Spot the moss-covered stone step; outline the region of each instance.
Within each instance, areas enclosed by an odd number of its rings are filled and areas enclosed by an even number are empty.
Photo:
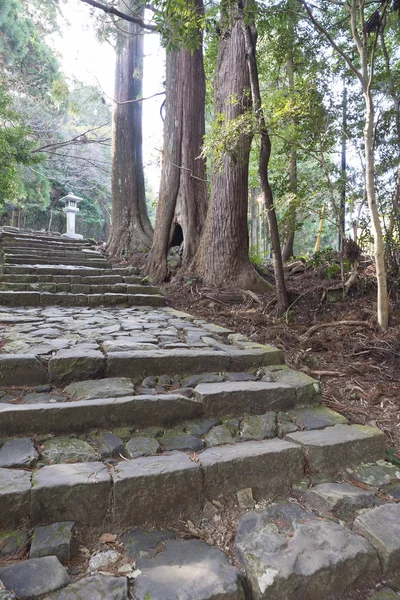
[[[97,268],[84,266],[50,265],[17,265],[3,264],[1,271],[2,275],[12,274],[17,275],[58,275],[65,276],[63,275],[84,276],[128,276],[137,275],[138,269],[134,267],[118,268]]]
[[[168,525],[180,519],[197,519],[200,515],[206,499],[217,500],[220,495],[227,499],[243,487],[251,487],[257,500],[287,491],[292,483],[304,473],[303,451],[300,446],[282,440],[246,441],[236,446],[221,446],[218,450],[210,449],[198,455],[196,459],[182,452],[173,452],[123,461],[114,467],[98,462],[50,465],[33,472],[13,469],[0,469],[0,498],[2,509],[0,516],[0,528],[16,527],[23,519],[29,519],[33,525],[44,525],[59,521],[73,521],[83,528],[109,523],[123,527],[149,524]]]
[[[105,259],[97,258],[88,258],[83,256],[82,258],[72,258],[50,257],[48,251],[42,255],[37,254],[35,255],[29,254],[19,255],[8,253],[5,254],[5,262],[11,265],[35,265],[39,264],[48,265],[65,265],[90,266],[96,268],[110,268],[111,266]]]
[[[90,306],[94,307],[105,306],[114,306],[124,304],[130,306],[143,306],[162,307],[167,305],[164,297],[155,292],[159,290],[150,290],[150,294],[146,288],[146,293],[115,293],[111,292],[101,293],[65,293],[61,292],[57,293],[46,292],[20,291],[6,291],[0,290],[0,306],[65,306],[69,307],[78,306],[83,307]],[[126,286],[132,290],[133,286]]]
[[[103,284],[103,285],[96,284],[92,285],[90,281],[88,283],[48,282],[35,282],[31,283],[9,282],[0,282],[0,291],[28,291],[71,294],[103,294],[107,293],[135,295],[139,294],[150,295],[160,295],[160,290],[156,287],[148,285],[144,285],[120,283]]]
[[[303,373],[294,371],[283,365],[272,368],[267,368],[262,378],[258,381],[230,381],[211,383],[202,383],[194,389],[195,398],[203,403],[207,415],[216,416],[229,413],[236,414],[241,411],[248,412],[254,414],[260,414],[269,410],[278,410],[283,411],[291,409],[300,404],[308,404],[319,403],[321,396],[320,383]]]

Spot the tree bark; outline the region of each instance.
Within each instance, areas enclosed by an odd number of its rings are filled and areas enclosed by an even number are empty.
[[[293,146],[290,151],[289,172],[289,191],[291,195],[289,206],[288,220],[286,230],[286,237],[282,252],[282,260],[285,262],[294,256],[294,243],[296,228],[296,218],[295,197],[297,193],[297,151]]]
[[[258,124],[259,131],[261,138],[261,145],[259,157],[259,172],[260,184],[266,208],[269,228],[269,234],[272,246],[278,308],[282,312],[288,309],[289,303],[285,280],[279,233],[277,219],[274,204],[272,190],[269,183],[268,169],[271,151],[271,142],[268,130],[266,124],[262,107],[257,64],[256,59],[256,35],[255,28],[245,23],[243,12],[244,6],[243,2],[239,0],[238,5],[242,18],[241,25],[243,29],[246,49],[246,57],[251,87],[251,91],[253,102],[253,107]]]
[[[166,61],[166,108],[164,128],[164,144],[162,172],[153,243],[148,264],[148,272],[154,281],[159,282],[163,281],[168,277],[167,252],[176,223],[181,226],[183,234],[183,246],[182,269],[186,268],[192,260],[199,245],[201,232],[205,221],[207,204],[206,165],[205,159],[200,157],[205,131],[205,79],[201,39],[199,39],[200,47],[193,53],[183,48],[178,52],[174,51],[168,53]],[[195,0],[198,10],[203,12],[203,0]]]
[[[259,190],[256,188],[252,188],[251,191],[251,247],[255,252],[259,253],[260,249],[258,239],[259,218],[258,213],[259,206],[257,200]]]
[[[274,288],[260,276],[251,264],[249,258],[249,241],[247,219],[248,197],[248,172],[251,135],[241,134],[234,147],[224,159],[223,166],[219,169],[212,167],[211,194],[206,221],[200,245],[191,267],[191,274],[202,280],[204,284],[222,288],[231,287],[251,290],[257,292],[269,292]],[[225,35],[220,38],[214,87],[215,115],[223,115],[227,122],[237,118],[250,108],[249,91],[249,76],[246,64],[246,51],[240,22],[232,19],[233,25],[229,31],[224,27]]]
[[[342,104],[342,138],[341,161],[341,184],[340,197],[339,220],[338,250],[341,252],[343,249],[343,241],[345,238],[345,228],[346,206],[346,194],[347,172],[347,137],[346,133],[347,125],[347,93],[346,80],[344,75],[343,97]]]
[[[297,184],[297,151],[295,147],[291,145],[289,163],[289,189],[290,197],[286,230],[286,237],[282,252],[282,260],[285,262],[289,260],[294,254],[294,243],[296,228],[296,206]],[[288,86],[292,93],[294,89],[294,78],[293,55],[291,55],[286,67],[288,78]],[[298,125],[298,120],[294,117],[291,122],[295,130]]]
[[[142,151],[142,103],[133,101],[142,97],[143,65],[143,32],[137,24],[124,21],[124,31],[118,29],[115,81],[115,101],[113,115],[112,182],[112,221],[111,232],[108,244],[108,252],[115,257],[121,257],[136,251],[150,250],[152,237],[152,227],[148,216],[146,204]],[[142,18],[144,9],[135,6],[135,0],[131,0],[130,9]],[[126,1],[120,0],[121,8],[126,7]]]

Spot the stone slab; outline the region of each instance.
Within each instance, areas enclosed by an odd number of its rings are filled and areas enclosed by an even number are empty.
[[[9,529],[13,529],[19,526],[23,520],[27,518],[30,508],[31,472],[22,470],[6,469],[0,469],[0,527],[2,530]]]
[[[0,579],[7,589],[14,591],[21,600],[29,599],[54,591],[67,585],[71,582],[67,571],[55,556],[49,556],[47,557],[34,559],[21,562],[8,566],[0,568]]]
[[[6,531],[0,534],[0,558],[8,557],[14,559],[21,556],[22,552],[26,551],[29,542],[29,538],[28,534],[24,531]]]
[[[66,564],[70,559],[70,548],[74,523],[72,522],[61,522],[45,526],[35,528],[32,538],[29,556],[30,559],[34,558],[38,558],[46,556],[56,556],[62,564]]]
[[[49,464],[53,464],[83,462],[90,462],[99,460],[99,456],[90,444],[84,440],[77,438],[64,436],[66,437],[60,437],[52,438],[44,442],[41,450],[42,462]]]
[[[22,291],[0,291],[0,306],[24,307],[25,306],[39,306],[40,302],[40,292]]]
[[[289,416],[301,431],[306,431],[328,427],[341,424],[349,424],[348,420],[343,416],[333,411],[325,406],[315,406],[311,407],[301,408],[294,410],[288,412]]]
[[[99,380],[87,380],[75,382],[71,384],[64,389],[64,392],[67,393],[71,400],[86,400],[117,397],[130,396],[134,395],[134,388],[131,379],[127,378],[106,378]]]
[[[67,350],[62,350],[58,352],[48,362],[49,378],[51,382],[59,384],[64,384],[79,380],[90,378],[94,379],[103,377],[105,369],[105,358],[100,351],[92,350],[87,350],[84,352],[78,349],[71,349]]]
[[[39,456],[31,438],[19,438],[17,439],[11,439],[6,441],[0,449],[0,468],[30,468],[35,464]]]
[[[354,526],[355,530],[365,536],[375,548],[380,558],[384,573],[386,577],[396,575],[400,573],[400,504],[386,504],[364,512],[356,518]]]
[[[180,519],[194,519],[200,514],[202,494],[202,475],[198,464],[190,460],[189,456],[181,452],[171,452],[162,455],[145,457],[119,463],[114,472],[114,519],[117,524],[127,526],[142,527],[148,525],[167,525]]]
[[[260,511],[249,512],[240,521],[236,539],[236,547],[238,558],[244,567],[254,600],[322,600],[326,598],[340,598],[360,583],[364,585],[379,574],[379,562],[375,551],[367,541],[337,523],[317,519],[314,515],[303,510],[299,505],[291,503],[282,503]]]
[[[195,397],[204,404],[205,414],[212,416],[220,416],[231,413],[242,414],[242,413],[261,414],[271,410],[288,410],[295,407],[296,403],[296,393],[294,388],[285,384],[254,381],[234,382],[227,381],[218,383],[204,383],[197,385],[194,391]]]
[[[153,425],[170,426],[185,420],[195,419],[202,415],[202,404],[193,399],[183,396],[171,394],[151,395],[130,396],[122,398],[107,398],[96,400],[78,401],[53,404],[41,403],[30,405],[18,405],[0,404],[0,435],[21,435],[55,433],[75,433],[84,432],[94,428],[101,429],[107,429],[121,427],[129,424],[141,428],[149,427]]]
[[[32,386],[47,383],[48,376],[46,368],[34,354],[5,354],[0,356],[0,386],[16,386],[24,382],[24,385]]]
[[[98,575],[87,577],[75,582],[61,590],[47,596],[42,600],[128,600],[128,585],[126,577],[114,577]]]
[[[168,600],[181,598],[189,600],[244,600],[245,596],[239,571],[230,563],[226,555],[219,550],[203,542],[196,540],[168,540],[162,552],[157,553],[152,557],[138,559],[137,564],[141,572],[134,582],[134,592],[136,600],[147,600],[151,599]]]
[[[158,530],[146,531],[135,529],[127,532],[124,536],[123,541],[126,552],[132,560],[137,561],[139,558],[152,557],[156,554],[159,549],[163,548],[166,541],[172,539],[176,539],[177,534],[171,531],[165,530]]]
[[[303,453],[300,447],[287,441],[277,440],[255,441],[245,442],[231,446],[221,446],[207,449],[198,456],[204,476],[204,487],[206,498],[210,500],[215,500],[221,496],[232,495],[244,488],[252,488],[255,498],[260,499],[282,493],[288,490],[293,482],[304,475],[304,462]]]
[[[41,525],[62,521],[73,521],[82,526],[96,526],[100,523],[106,523],[109,517],[111,486],[111,478],[106,467],[103,463],[85,463],[54,465],[46,466],[33,474],[30,507],[32,524]]]
[[[377,498],[373,492],[364,490],[346,483],[327,483],[318,485],[307,491],[305,497],[307,504],[318,511],[323,514],[334,512],[341,519],[351,519],[355,511],[376,506],[382,502]]]
[[[288,434],[285,439],[301,445],[305,449],[309,466],[314,472],[335,473],[362,462],[371,462],[384,458],[386,446],[384,433],[376,428],[358,425],[337,425],[323,430],[304,431]]]
[[[230,359],[229,355],[223,352],[220,353],[208,350],[172,350],[151,350],[139,352],[113,352],[107,354],[107,377],[146,377],[152,375],[169,374],[173,375],[177,374],[182,375],[189,373],[193,374],[202,373],[215,370],[229,370],[230,366]]]

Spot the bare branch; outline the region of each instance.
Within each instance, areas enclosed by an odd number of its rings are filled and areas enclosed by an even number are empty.
[[[360,81],[363,85],[363,77],[347,53],[342,50],[336,43],[332,36],[327,30],[314,16],[312,11],[305,0],[299,0],[306,10],[310,20],[314,25],[318,31],[324,35],[331,45],[346,62],[350,68]]]
[[[132,16],[127,14],[120,11],[114,7],[103,4],[94,0],[79,0],[95,8],[102,10],[108,14],[112,14],[122,19],[133,23],[138,25],[144,29],[151,31],[156,31],[156,26],[146,23],[139,17]]]

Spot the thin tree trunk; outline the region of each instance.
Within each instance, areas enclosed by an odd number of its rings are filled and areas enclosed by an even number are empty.
[[[296,227],[296,211],[294,203],[297,192],[297,153],[296,149],[292,147],[290,151],[289,172],[289,191],[291,195],[288,219],[286,230],[287,231],[286,238],[282,252],[282,260],[285,262],[289,260],[294,254],[294,243]]]
[[[259,208],[257,200],[258,194],[258,188],[252,188],[251,193],[251,247],[254,251],[259,252],[258,235],[258,208]]]
[[[200,245],[191,267],[191,273],[199,278],[207,285],[218,287],[232,287],[261,292],[272,291],[272,286],[258,275],[249,259],[249,240],[247,220],[248,198],[248,170],[251,141],[251,135],[241,134],[231,152],[225,156],[223,165],[220,169],[212,168],[211,194],[206,221]],[[237,118],[249,109],[249,75],[246,67],[245,46],[240,22],[234,21],[233,29],[220,39],[214,87],[215,93],[215,115],[223,115],[227,122]]]
[[[164,127],[164,148],[162,172],[153,243],[148,264],[148,272],[154,281],[163,281],[168,277],[167,252],[175,225],[180,224],[183,234],[183,252],[182,269],[186,268],[193,258],[199,245],[201,232],[205,221],[207,201],[206,170],[205,159],[200,157],[205,131],[205,80],[202,47],[192,53],[184,48],[177,52],[175,51],[167,53],[166,68],[166,113]],[[195,0],[199,11],[203,12],[203,0]]]
[[[266,208],[269,228],[269,234],[272,246],[278,308],[282,312],[287,310],[289,304],[285,281],[283,264],[277,219],[273,200],[273,196],[268,177],[268,169],[271,151],[271,143],[264,116],[262,106],[256,57],[256,36],[255,31],[252,26],[244,24],[243,15],[243,2],[239,0],[238,7],[242,14],[242,20],[241,24],[243,29],[246,48],[246,58],[250,80],[253,103],[253,107],[258,122],[259,130],[261,137],[261,145],[259,159],[259,172],[260,184]]]
[[[282,252],[282,260],[285,262],[289,260],[294,254],[294,243],[296,228],[296,207],[297,185],[297,151],[295,147],[291,146],[289,164],[289,191],[290,195],[288,215],[286,230],[286,237]],[[288,77],[288,84],[289,88],[293,93],[294,87],[294,76],[293,57],[291,56],[287,64],[286,69]],[[295,117],[292,121],[292,125],[295,130],[298,125],[298,121]]]
[[[377,314],[378,322],[382,329],[386,330],[388,326],[388,297],[382,228],[376,201],[376,193],[374,176],[375,172],[374,143],[374,108],[370,90],[364,94],[365,98],[366,106],[365,139],[365,149],[366,187],[367,199],[371,217],[372,232],[374,239],[374,255],[378,288],[377,303]]]
[[[321,212],[320,217],[319,227],[316,241],[314,249],[314,253],[318,252],[320,248],[321,239],[322,235],[325,216],[326,205],[324,204],[323,204]]]
[[[339,219],[339,224],[338,247],[339,251],[342,251],[343,247],[343,241],[345,238],[345,228],[346,206],[346,194],[347,172],[347,137],[346,133],[347,127],[347,90],[345,76],[344,79],[342,109],[342,138],[341,161],[341,187],[340,196]]]
[[[118,258],[136,251],[150,250],[152,237],[152,228],[148,215],[146,206],[142,151],[142,103],[134,101],[142,96],[143,66],[143,33],[139,26],[130,22],[124,22],[124,27],[118,31],[115,82],[115,100],[113,116],[112,181],[112,224],[108,247],[109,253]],[[141,3],[136,6],[136,0],[130,0],[129,8],[138,16],[143,17],[144,9]],[[126,8],[126,0],[120,0],[120,9]]]

